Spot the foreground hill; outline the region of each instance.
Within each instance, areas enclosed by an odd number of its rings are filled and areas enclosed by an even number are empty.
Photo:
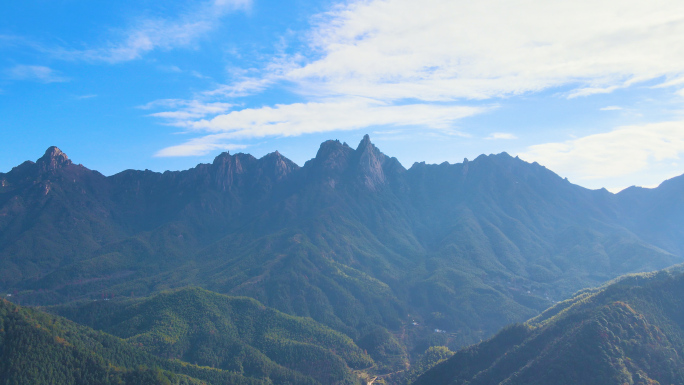
[[[158,358],[132,346],[119,338],[78,325],[63,318],[13,304],[0,298],[0,381],[4,384],[100,384],[159,385],[176,384],[181,385],[236,384],[265,385],[273,383],[267,378],[249,378],[230,372]],[[307,383],[298,376],[289,377],[290,383]]]
[[[597,290],[589,290],[551,308],[527,323],[508,327],[491,339],[461,351],[422,375],[414,384],[418,385],[463,384],[540,384],[641,384],[684,384],[684,297],[684,268],[678,267],[667,271],[627,276]]]
[[[190,170],[160,173],[129,170],[107,177],[74,163],[53,146],[36,162],[27,162],[0,176],[0,289],[23,304],[46,305],[107,297],[138,297],[173,288],[193,285],[224,294],[251,297],[284,313],[311,318],[349,336],[384,371],[404,369],[412,355],[436,344],[455,348],[482,340],[509,323],[524,321],[580,289],[598,285],[621,274],[660,269],[682,261],[680,230],[658,232],[664,227],[680,225],[664,208],[682,206],[684,186],[669,184],[665,195],[660,189],[639,191],[638,197],[580,188],[536,163],[530,164],[504,153],[455,164],[427,165],[420,162],[407,169],[373,145],[366,135],[355,149],[338,141],[324,141],[315,157],[300,168],[277,152],[258,159],[246,154],[220,154],[212,164],[201,164]],[[634,200],[663,205],[657,215],[644,220],[653,206],[629,203]]]
[[[50,310],[77,322],[122,338],[130,344],[160,357],[173,358],[203,366],[208,366],[242,374],[249,377],[269,378],[278,383],[296,379],[298,383],[315,382],[326,384],[355,384],[359,381],[349,368],[360,369],[370,368],[374,363],[349,337],[334,331],[310,319],[290,316],[264,306],[252,299],[243,297],[230,297],[195,288],[189,288],[171,292],[165,292],[146,299],[120,301],[100,301],[60,306]]]

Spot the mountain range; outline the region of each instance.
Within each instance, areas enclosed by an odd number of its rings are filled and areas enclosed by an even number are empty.
[[[125,334],[95,319],[83,319],[78,311],[62,313],[64,304],[111,300],[111,309],[124,323],[125,315],[145,305],[142,298],[189,286],[232,296],[250,297],[282,313],[309,318],[352,341],[351,348],[366,352],[362,360],[380,374],[404,370],[431,346],[446,346],[453,350],[486,339],[507,325],[527,320],[582,289],[598,286],[620,275],[661,269],[684,261],[684,176],[671,179],[655,189],[629,188],[615,195],[605,190],[589,190],[573,184],[537,163],[529,163],[507,154],[485,155],[464,163],[432,165],[418,162],[407,170],[397,160],[382,153],[366,136],[355,149],[336,140],[322,143],[316,157],[300,167],[276,151],[259,159],[247,154],[221,154],[210,164],[201,164],[191,170],[159,172],[127,170],[109,177],[75,163],[54,146],[35,162],[27,161],[0,176],[0,288],[16,304],[45,306],[85,324],[134,341],[158,333],[151,328]],[[159,347],[148,352],[169,357],[194,357],[191,347]],[[229,340],[235,344],[267,354],[245,341]],[[341,359],[349,368],[364,366]],[[269,358],[285,370],[294,370]]]

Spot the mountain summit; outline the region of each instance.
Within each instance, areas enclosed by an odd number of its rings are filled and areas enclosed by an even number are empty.
[[[383,169],[384,164],[386,160],[386,156],[381,152],[371,143],[369,135],[365,135],[356,150],[356,155],[358,158],[358,170],[365,186],[369,189],[374,191],[378,189],[380,185],[384,184],[385,180],[385,175]]]
[[[45,153],[36,163],[42,171],[53,171],[59,168],[73,164],[69,159],[66,154],[62,152],[57,146],[52,146],[47,149]]]

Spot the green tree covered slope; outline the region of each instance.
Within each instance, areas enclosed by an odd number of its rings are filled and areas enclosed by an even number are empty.
[[[245,297],[229,297],[197,288],[188,288],[159,294],[150,298],[120,301],[99,301],[60,306],[50,310],[77,322],[122,338],[130,344],[160,357],[173,358],[203,366],[208,366],[259,378],[267,377],[278,383],[284,383],[294,378],[302,382],[313,379],[318,383],[329,384],[354,384],[359,382],[351,369],[365,369],[373,366],[373,361],[347,336],[326,327],[310,319],[291,316],[264,306],[253,299]]]
[[[264,385],[273,383],[269,378],[248,378],[231,372],[193,365],[174,360],[161,359],[134,347],[119,338],[77,324],[63,318],[28,308],[21,307],[4,300],[0,300],[0,382],[4,384],[84,384],[149,384],[153,385],[180,384],[186,385],[213,384],[237,384]],[[298,383],[298,377],[291,377],[291,383]]]
[[[510,326],[491,339],[458,352],[454,356],[425,373],[415,381],[415,385],[466,384],[533,384],[599,384],[614,385],[633,384],[644,385],[684,383],[684,275],[681,266],[664,271],[626,276],[597,290],[588,290],[551,308],[527,323]]]

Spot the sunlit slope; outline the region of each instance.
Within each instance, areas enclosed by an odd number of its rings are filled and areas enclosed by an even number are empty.
[[[0,300],[0,380],[4,384],[123,384],[186,384],[190,385],[209,384],[246,384],[255,385],[272,383],[264,379],[248,378],[234,373],[158,358],[132,346],[119,338],[79,325],[60,317],[15,305],[5,300]],[[289,380],[296,381],[299,377],[293,376]]]
[[[120,337],[140,349],[161,357],[178,359],[183,361],[230,371],[257,378],[270,378],[276,382],[285,382],[296,373],[302,381],[314,379],[321,384],[354,384],[359,381],[350,370],[371,368],[374,362],[348,337],[332,330],[312,320],[288,315],[262,305],[253,299],[244,297],[230,297],[195,288],[188,288],[175,291],[162,293],[146,299],[121,301],[100,301],[64,306],[50,309],[75,321]]]
[[[414,384],[617,384],[684,384],[684,321],[684,274],[681,267],[668,271],[624,277],[600,289],[585,292],[548,310],[525,324],[518,324],[507,328],[489,340],[458,352],[451,358],[422,375]]]

